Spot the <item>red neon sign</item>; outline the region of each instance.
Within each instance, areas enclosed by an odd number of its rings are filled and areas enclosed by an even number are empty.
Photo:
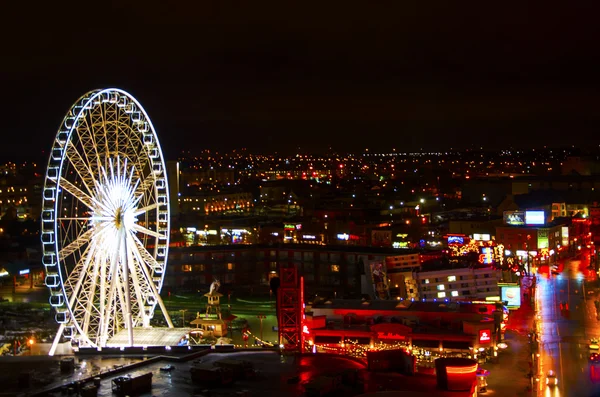
[[[491,341],[491,335],[490,330],[486,329],[487,330],[480,330],[479,333],[479,342],[482,343],[487,343]]]

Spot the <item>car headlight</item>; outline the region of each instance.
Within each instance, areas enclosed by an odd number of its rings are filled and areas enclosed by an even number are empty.
[[[548,386],[549,381],[548,377],[547,379],[546,377],[546,383]]]

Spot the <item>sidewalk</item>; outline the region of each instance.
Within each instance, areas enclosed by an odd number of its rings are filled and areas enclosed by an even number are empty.
[[[484,368],[490,371],[487,381],[488,385],[487,389],[490,394],[505,396],[533,396],[536,392],[531,390],[531,381],[528,375],[532,370],[531,350],[528,333],[534,328],[535,312],[532,302],[534,298],[534,290],[522,288],[522,304],[519,309],[511,311],[506,329],[504,341],[508,347],[498,351],[498,358],[496,362],[484,364]]]

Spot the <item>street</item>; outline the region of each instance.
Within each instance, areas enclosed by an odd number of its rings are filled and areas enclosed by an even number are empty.
[[[600,364],[592,365],[589,359],[590,355],[589,344],[590,338],[600,336],[600,324],[598,320],[594,301],[598,299],[596,273],[588,268],[589,262],[587,255],[583,254],[578,257],[559,263],[558,274],[552,274],[547,266],[539,268],[536,296],[538,312],[538,321],[537,328],[540,344],[538,396],[584,397],[593,396],[600,396]],[[546,385],[548,371],[556,371],[557,387]]]

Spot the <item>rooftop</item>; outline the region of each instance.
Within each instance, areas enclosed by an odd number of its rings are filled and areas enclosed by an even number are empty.
[[[312,309],[339,309],[362,310],[374,310],[408,312],[444,312],[467,313],[485,313],[492,303],[484,303],[462,302],[452,301],[428,302],[404,300],[400,301],[386,300],[380,300],[364,301],[357,299],[335,299],[321,302],[312,305]],[[479,311],[485,306],[486,311]]]

